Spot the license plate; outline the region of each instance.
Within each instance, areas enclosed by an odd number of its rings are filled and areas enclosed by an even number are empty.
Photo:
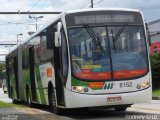
[[[107,102],[119,102],[123,99],[122,98],[121,96],[118,96],[114,97],[109,97],[107,98]]]

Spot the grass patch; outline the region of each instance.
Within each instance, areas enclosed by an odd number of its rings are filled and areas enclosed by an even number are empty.
[[[152,91],[152,95],[153,97],[157,97],[160,96],[160,89],[156,89]]]
[[[0,101],[0,108],[10,108],[17,107],[15,108],[25,107],[21,105],[16,104],[18,105],[10,103],[7,103]]]

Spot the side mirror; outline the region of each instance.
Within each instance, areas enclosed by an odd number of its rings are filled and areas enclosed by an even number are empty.
[[[55,47],[61,47],[61,32],[60,31],[62,27],[62,23],[60,22],[58,22],[57,27],[57,32],[55,32]]]
[[[151,46],[151,38],[149,30],[148,32],[148,36],[149,46]]]
[[[151,38],[148,26],[147,22],[145,25],[146,25],[146,29],[147,39],[150,47],[151,45]]]
[[[60,32],[55,32],[55,47],[60,47],[61,45],[61,36]]]

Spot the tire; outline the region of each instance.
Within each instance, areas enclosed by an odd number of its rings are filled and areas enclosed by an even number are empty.
[[[55,93],[53,87],[50,89],[49,90],[49,95],[48,93],[49,97],[48,95],[49,101],[49,105],[51,109],[51,112],[52,110],[55,114],[59,115],[63,115],[64,113],[63,109],[59,108],[58,109],[56,102],[57,104]]]
[[[27,105],[30,107],[32,107],[31,98],[30,92],[28,86],[26,91],[27,99]]]
[[[16,101],[14,97],[12,97],[12,102],[13,104],[17,104],[17,99]]]
[[[13,89],[11,89],[12,98],[12,102],[13,104],[17,104],[18,102],[14,97],[13,93]]]
[[[118,111],[120,112],[121,111],[126,111],[127,107],[125,106],[121,106],[119,107],[115,107],[115,111],[119,112]]]

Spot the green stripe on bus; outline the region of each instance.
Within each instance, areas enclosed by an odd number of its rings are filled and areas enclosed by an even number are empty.
[[[89,83],[93,83],[92,82],[88,82],[79,80],[75,78],[72,76],[72,78],[71,85],[74,86],[80,86],[89,87]],[[102,87],[98,87],[100,88],[95,87],[94,89],[94,87],[90,89],[97,90],[102,90],[104,88]]]
[[[36,72],[37,84],[38,86],[36,87],[43,87],[41,78],[40,73],[39,67],[36,67]],[[47,104],[44,91],[43,89],[38,89],[39,91],[40,98],[43,104]]]
[[[24,93],[25,101],[27,101],[26,89],[26,85],[29,84],[30,87],[30,80],[29,75],[30,77],[29,69],[23,69],[23,73],[24,87]]]
[[[72,86],[88,86],[88,82],[81,81],[73,77],[72,78]]]

